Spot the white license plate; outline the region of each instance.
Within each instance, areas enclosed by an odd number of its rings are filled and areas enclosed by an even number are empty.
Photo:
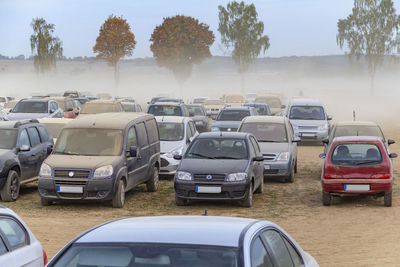
[[[344,186],[344,190],[347,191],[369,191],[370,189],[370,185],[366,184],[345,184]]]
[[[83,193],[83,187],[75,186],[57,186],[57,192],[64,193]]]
[[[301,133],[301,136],[304,137],[315,137],[315,134],[311,133]]]
[[[221,187],[210,187],[196,186],[196,192],[199,193],[221,193]]]
[[[264,165],[264,169],[266,170],[270,170],[270,165]]]

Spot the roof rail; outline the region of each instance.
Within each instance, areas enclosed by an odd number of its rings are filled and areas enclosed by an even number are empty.
[[[38,123],[40,122],[36,119],[29,119],[25,120],[22,120],[15,123],[14,128],[17,128],[23,125],[33,123]]]

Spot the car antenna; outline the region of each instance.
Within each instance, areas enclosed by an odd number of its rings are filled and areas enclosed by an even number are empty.
[[[220,137],[222,137],[222,131],[220,131]]]
[[[201,215],[203,216],[208,216],[207,211],[207,207],[204,212],[205,213]]]
[[[354,109],[353,112],[353,121],[356,121],[356,114]]]

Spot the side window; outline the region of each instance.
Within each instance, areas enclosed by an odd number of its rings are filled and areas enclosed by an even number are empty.
[[[195,126],[192,120],[191,122],[190,120],[189,125],[191,129],[192,133],[191,137],[195,135],[196,131],[197,131]]]
[[[136,112],[142,112],[141,106],[138,104],[136,106]]]
[[[188,139],[194,135],[194,134],[192,130],[191,124],[189,121],[186,127],[186,138],[188,142],[190,140]]]
[[[251,141],[251,138],[250,141],[249,149],[251,157],[253,157],[257,155],[256,151],[254,147],[254,145]]]
[[[28,127],[28,132],[31,143],[31,146],[34,147],[39,144],[40,144],[40,139],[39,134],[36,128],[37,127],[30,127],[29,129]]]
[[[26,130],[27,129],[25,129],[21,131],[19,138],[19,146],[21,146],[25,145],[30,147],[31,146],[28,134]]]
[[[127,142],[127,146],[128,150],[131,146],[133,146],[137,147],[137,139],[135,129],[133,126],[128,130]]]
[[[39,134],[40,134],[40,138],[42,143],[48,141],[49,139],[49,135],[46,129],[42,126],[38,126]]]
[[[288,132],[288,140],[293,140],[294,136],[293,128],[291,124],[289,122],[287,126]]]
[[[146,121],[146,126],[148,134],[149,139],[149,143],[151,144],[156,142],[159,141],[159,137],[158,128],[155,120],[153,119]]]
[[[65,111],[69,110],[74,109],[74,105],[73,101],[66,101],[65,105],[66,109]]]
[[[285,238],[283,238],[288,249],[294,264],[296,267],[299,266],[304,266],[304,265],[303,261],[301,257],[297,251],[289,241]]]
[[[116,108],[116,112],[123,112],[124,110],[121,104],[119,103],[117,103]]]
[[[58,106],[56,102],[51,102],[50,107],[52,109],[57,110],[58,108]]]
[[[0,230],[10,245],[11,249],[15,249],[25,245],[28,243],[26,231],[24,230],[20,224],[19,224],[14,220],[10,218],[2,217],[0,217]]]
[[[139,146],[140,147],[146,146],[148,144],[147,133],[145,127],[144,122],[142,122],[137,124],[136,125],[136,129],[137,135]]]
[[[2,255],[6,253],[7,253],[7,249],[5,245],[3,240],[0,238],[0,255]]]
[[[262,242],[259,237],[252,243],[250,251],[251,257],[251,266],[254,267],[266,267],[273,266],[270,258]]]
[[[284,241],[281,236],[277,231],[273,230],[269,230],[263,233],[262,234],[262,235],[265,239],[271,251],[274,255],[275,259],[276,259],[279,266],[293,266],[293,263],[291,257],[287,248]]]

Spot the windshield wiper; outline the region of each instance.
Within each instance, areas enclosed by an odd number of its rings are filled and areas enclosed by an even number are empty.
[[[221,156],[219,157],[215,157],[215,159],[230,159],[237,160],[242,158],[233,157],[225,156]]]
[[[280,143],[285,142],[287,141],[282,141],[268,140],[258,140],[258,142],[265,142],[276,143]]]
[[[379,160],[370,160],[368,161],[361,161],[355,162],[356,165],[360,165],[374,163],[378,163],[381,161]]]
[[[201,158],[210,159],[215,159],[215,157],[212,157],[197,153],[189,153],[190,156],[196,156]]]

